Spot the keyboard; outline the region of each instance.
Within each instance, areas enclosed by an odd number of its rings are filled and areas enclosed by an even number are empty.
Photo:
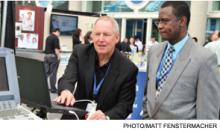
[[[25,109],[20,107],[14,109],[4,110],[0,111],[0,119],[5,120],[14,120],[12,119],[17,120],[33,120],[37,118],[37,117],[32,114],[32,113]]]

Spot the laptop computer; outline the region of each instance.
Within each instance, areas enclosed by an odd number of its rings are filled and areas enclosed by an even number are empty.
[[[15,119],[20,120],[20,119],[24,120],[28,120],[41,119],[38,117],[33,113],[22,106],[20,104],[20,97],[18,85],[16,69],[15,60],[15,58],[13,50],[5,48],[0,48],[0,120],[8,120]]]
[[[66,107],[62,105],[59,105],[52,101],[50,95],[48,85],[49,85],[47,79],[44,64],[44,54],[37,52],[38,53],[30,52],[22,52],[17,51],[16,54],[16,60],[18,76],[19,76],[18,80],[20,88],[21,97],[21,101],[26,104],[35,107],[35,108],[46,109],[47,112],[58,113],[67,113],[70,111],[74,111],[77,115],[82,116],[86,114],[87,113],[84,109],[84,107],[80,105],[76,107]]]

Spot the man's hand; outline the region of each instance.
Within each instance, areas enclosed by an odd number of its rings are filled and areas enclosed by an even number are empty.
[[[72,93],[68,90],[64,90],[60,93],[62,94],[56,98],[55,97],[55,101],[59,104],[62,104],[66,106],[73,106],[74,102],[75,104],[75,99]]]
[[[97,110],[97,111],[91,114],[91,116],[86,120],[107,120],[107,117],[101,110]]]
[[[61,55],[59,55],[61,54],[57,55],[57,59],[60,60],[61,59]]]
[[[57,57],[58,60],[60,60],[61,56],[61,50],[56,48],[55,49],[55,53]]]

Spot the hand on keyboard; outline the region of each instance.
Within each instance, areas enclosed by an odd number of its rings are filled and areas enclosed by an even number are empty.
[[[60,93],[62,94],[56,98],[55,97],[55,101],[59,104],[62,104],[66,106],[73,106],[73,105],[75,102],[75,98],[72,93],[68,90],[64,90]]]

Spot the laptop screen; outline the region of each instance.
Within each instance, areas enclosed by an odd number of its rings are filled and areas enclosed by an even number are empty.
[[[16,62],[17,68],[17,72],[19,76],[19,79],[18,79],[20,91],[21,99],[22,102],[31,106],[38,107],[49,107],[51,106],[51,102],[50,95],[48,89],[46,74],[45,75],[43,60],[41,61],[37,59],[33,58],[27,58],[31,56],[29,54],[25,55],[21,52],[17,51]]]
[[[17,104],[20,104],[20,97],[18,85],[17,74],[15,60],[14,51],[10,49],[6,48],[0,48],[0,102],[7,101],[13,101]]]
[[[0,57],[0,91],[8,91],[9,89],[8,85],[8,81],[6,69],[5,58],[4,57]]]

